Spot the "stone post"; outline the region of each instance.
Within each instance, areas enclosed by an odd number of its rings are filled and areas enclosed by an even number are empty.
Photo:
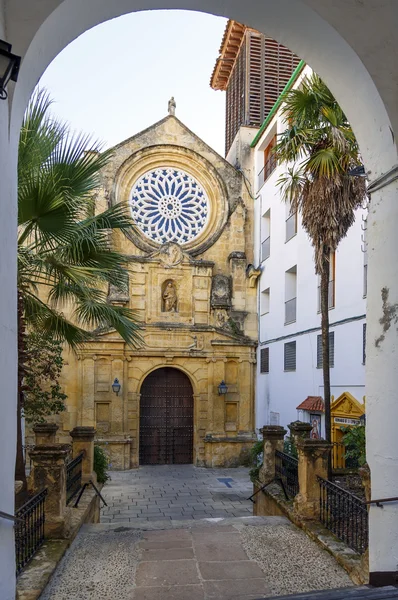
[[[319,485],[317,475],[327,480],[328,466],[328,458],[332,445],[324,440],[314,439],[298,438],[297,442],[298,460],[299,460],[298,467],[299,491],[294,500],[294,508],[297,515],[305,519],[315,519],[319,518]]]
[[[263,436],[264,448],[263,455],[264,453],[263,461],[263,465],[260,471],[259,477],[261,482],[263,485],[272,481],[275,477],[275,450],[283,451],[284,436],[288,432],[281,426],[275,426],[267,425],[260,430]]]
[[[66,459],[70,449],[70,445],[51,444],[36,446],[29,454],[32,460],[33,468],[30,477],[30,484],[33,492],[37,493],[47,487],[48,492],[45,503],[45,537],[52,539],[68,538],[70,526],[69,524],[70,512],[67,508],[66,503]]]
[[[35,446],[52,445],[56,443],[56,433],[59,428],[57,424],[53,423],[38,423],[33,426],[33,430],[35,434]]]
[[[85,426],[77,426],[69,433],[72,438],[73,458],[75,458],[83,451],[82,472],[82,482],[84,483],[90,480],[90,479],[96,482],[96,475],[94,471],[94,439],[96,432],[95,427]]]
[[[312,428],[312,424],[299,421],[296,421],[289,424],[288,427],[290,431],[290,436],[295,446],[297,447],[297,444],[300,439],[309,439]]]

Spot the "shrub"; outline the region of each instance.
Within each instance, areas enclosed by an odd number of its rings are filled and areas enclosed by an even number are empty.
[[[107,456],[101,446],[95,445],[94,448],[94,470],[97,476],[97,481],[100,483],[104,483],[110,478],[107,472],[108,464],[108,460]]]
[[[366,462],[366,428],[362,425],[358,425],[341,427],[344,434],[343,443],[346,449],[345,454],[345,458],[355,462],[360,466],[363,466]]]
[[[250,462],[252,466],[249,472],[250,479],[254,484],[258,480],[259,474],[260,469],[263,463],[263,440],[258,440],[253,446],[250,451]]]

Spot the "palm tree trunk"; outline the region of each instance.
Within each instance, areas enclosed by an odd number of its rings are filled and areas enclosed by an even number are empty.
[[[331,403],[330,380],[329,338],[329,298],[330,254],[329,249],[324,248],[322,264],[320,297],[321,301],[321,320],[322,342],[323,374],[325,413],[325,438],[327,442],[331,443],[331,416],[330,407]],[[331,458],[329,454],[328,467],[328,478],[330,478],[331,472]]]

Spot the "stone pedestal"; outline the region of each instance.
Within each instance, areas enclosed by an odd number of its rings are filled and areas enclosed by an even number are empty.
[[[300,421],[296,421],[289,424],[288,427],[290,431],[290,436],[295,446],[297,447],[298,441],[302,439],[309,439],[312,428],[312,425],[309,423],[305,423]]]
[[[269,425],[264,427],[260,430],[263,436],[264,447],[263,454],[263,465],[260,471],[259,477],[262,484],[270,483],[275,477],[275,450],[283,451],[284,437],[287,432],[282,426],[273,426]]]
[[[94,472],[94,439],[96,432],[95,427],[85,426],[77,426],[70,433],[72,440],[73,458],[75,458],[81,453],[83,453],[82,470],[82,482],[84,483],[90,480],[90,479],[96,482],[96,476]]]
[[[30,452],[33,468],[30,478],[30,484],[33,492],[36,493],[47,487],[48,493],[45,503],[45,536],[50,539],[54,539],[67,538],[69,534],[69,522],[70,512],[66,505],[66,459],[70,449],[69,445],[50,444],[46,445],[37,446]]]
[[[51,445],[56,443],[56,433],[59,428],[57,424],[53,423],[40,423],[33,426],[33,430],[35,434],[35,446]]]
[[[317,475],[327,480],[328,464],[328,458],[332,445],[324,440],[316,440],[301,438],[297,438],[297,444],[298,458],[299,462],[298,467],[299,491],[294,500],[294,508],[299,517],[306,519],[315,519],[319,518],[319,485]]]

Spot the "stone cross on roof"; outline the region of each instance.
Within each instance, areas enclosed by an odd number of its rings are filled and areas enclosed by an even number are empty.
[[[176,107],[176,103],[174,97],[170,97],[172,98],[168,101],[168,114],[174,116],[175,116]]]

